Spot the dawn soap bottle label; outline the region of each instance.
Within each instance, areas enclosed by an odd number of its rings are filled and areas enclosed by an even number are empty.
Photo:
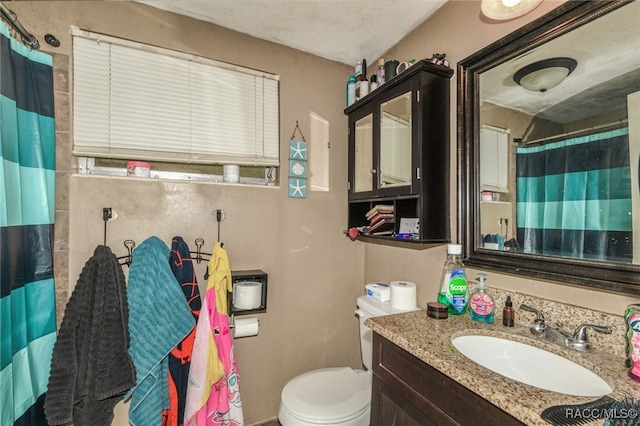
[[[640,382],[640,304],[628,305],[625,313],[627,330],[626,336],[627,342],[627,367],[630,367],[628,371],[629,377],[636,381]]]
[[[465,270],[463,269],[453,269],[451,273],[447,273],[444,278],[442,287],[438,299],[439,302],[449,307],[449,313],[455,315],[465,314],[468,300],[468,289]]]

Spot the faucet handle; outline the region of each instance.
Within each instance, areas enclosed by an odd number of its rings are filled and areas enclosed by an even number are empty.
[[[525,304],[521,304],[519,308],[536,314],[536,319],[533,320],[530,326],[531,332],[536,335],[542,335],[546,329],[546,325],[544,315],[538,310],[532,307]]]
[[[587,329],[591,328],[596,331],[607,334],[613,333],[611,327],[607,326],[587,324],[582,324],[575,329],[573,336],[573,340],[577,342],[588,342],[588,338]]]
[[[536,320],[545,320],[545,318],[542,312],[530,306],[525,304],[521,304],[520,307],[520,309],[522,309],[526,311],[532,312],[536,314]]]
[[[586,324],[582,324],[577,327],[574,332],[572,339],[570,340],[567,339],[567,345],[575,349],[582,350],[589,350],[591,346],[589,342],[587,331],[590,328],[601,333],[610,334],[612,331],[611,327],[607,326],[600,325]]]

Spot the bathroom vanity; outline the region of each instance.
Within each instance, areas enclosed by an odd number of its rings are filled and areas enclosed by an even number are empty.
[[[371,425],[381,425],[400,424],[409,426],[442,425],[497,424],[504,425],[524,425],[520,421],[476,394],[378,334],[374,334],[374,360],[372,390]]]
[[[374,331],[374,341],[371,425],[401,424],[406,425],[466,425],[470,424],[529,425],[548,425],[539,415],[547,407],[564,404],[578,404],[594,401],[598,397],[573,396],[536,388],[505,377],[474,363],[457,350],[450,341],[456,337],[466,335],[482,335],[499,337],[524,343],[562,356],[594,372],[611,384],[614,390],[608,395],[613,398],[636,397],[640,392],[640,384],[628,378],[623,356],[618,353],[609,353],[611,346],[595,340],[592,352],[580,352],[539,340],[532,336],[527,326],[504,327],[499,320],[493,324],[481,324],[473,321],[467,316],[438,320],[428,317],[425,310],[411,312],[370,319],[365,323]],[[617,333],[622,333],[623,320],[609,322]]]

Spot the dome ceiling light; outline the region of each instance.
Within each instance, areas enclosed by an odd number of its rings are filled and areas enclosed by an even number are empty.
[[[481,5],[481,12],[487,17],[494,20],[509,20],[524,15],[537,7],[543,0],[482,0]]]
[[[561,83],[577,66],[577,60],[570,58],[558,57],[560,58],[550,58],[529,64],[519,70],[514,74],[513,79],[517,84],[530,91],[535,92],[545,92]]]

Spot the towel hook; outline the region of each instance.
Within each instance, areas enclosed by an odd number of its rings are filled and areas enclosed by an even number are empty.
[[[136,246],[135,240],[131,240],[129,239],[124,241],[124,245],[127,249],[127,254],[125,257],[125,264],[130,267],[132,262],[132,254],[133,250]]]
[[[107,235],[107,223],[110,218],[112,218],[112,208],[108,207],[104,208],[103,207],[102,219],[103,217],[104,225],[104,243],[103,243],[106,247]]]
[[[195,239],[196,251],[196,261],[199,265],[202,259],[203,260],[202,256],[202,252],[201,249],[204,244],[204,239],[200,238],[196,238],[198,239]]]
[[[217,241],[220,242],[220,234],[221,236],[220,228],[220,224],[222,220],[225,216],[224,212],[222,210],[218,209],[219,210],[216,210],[217,230]]]

